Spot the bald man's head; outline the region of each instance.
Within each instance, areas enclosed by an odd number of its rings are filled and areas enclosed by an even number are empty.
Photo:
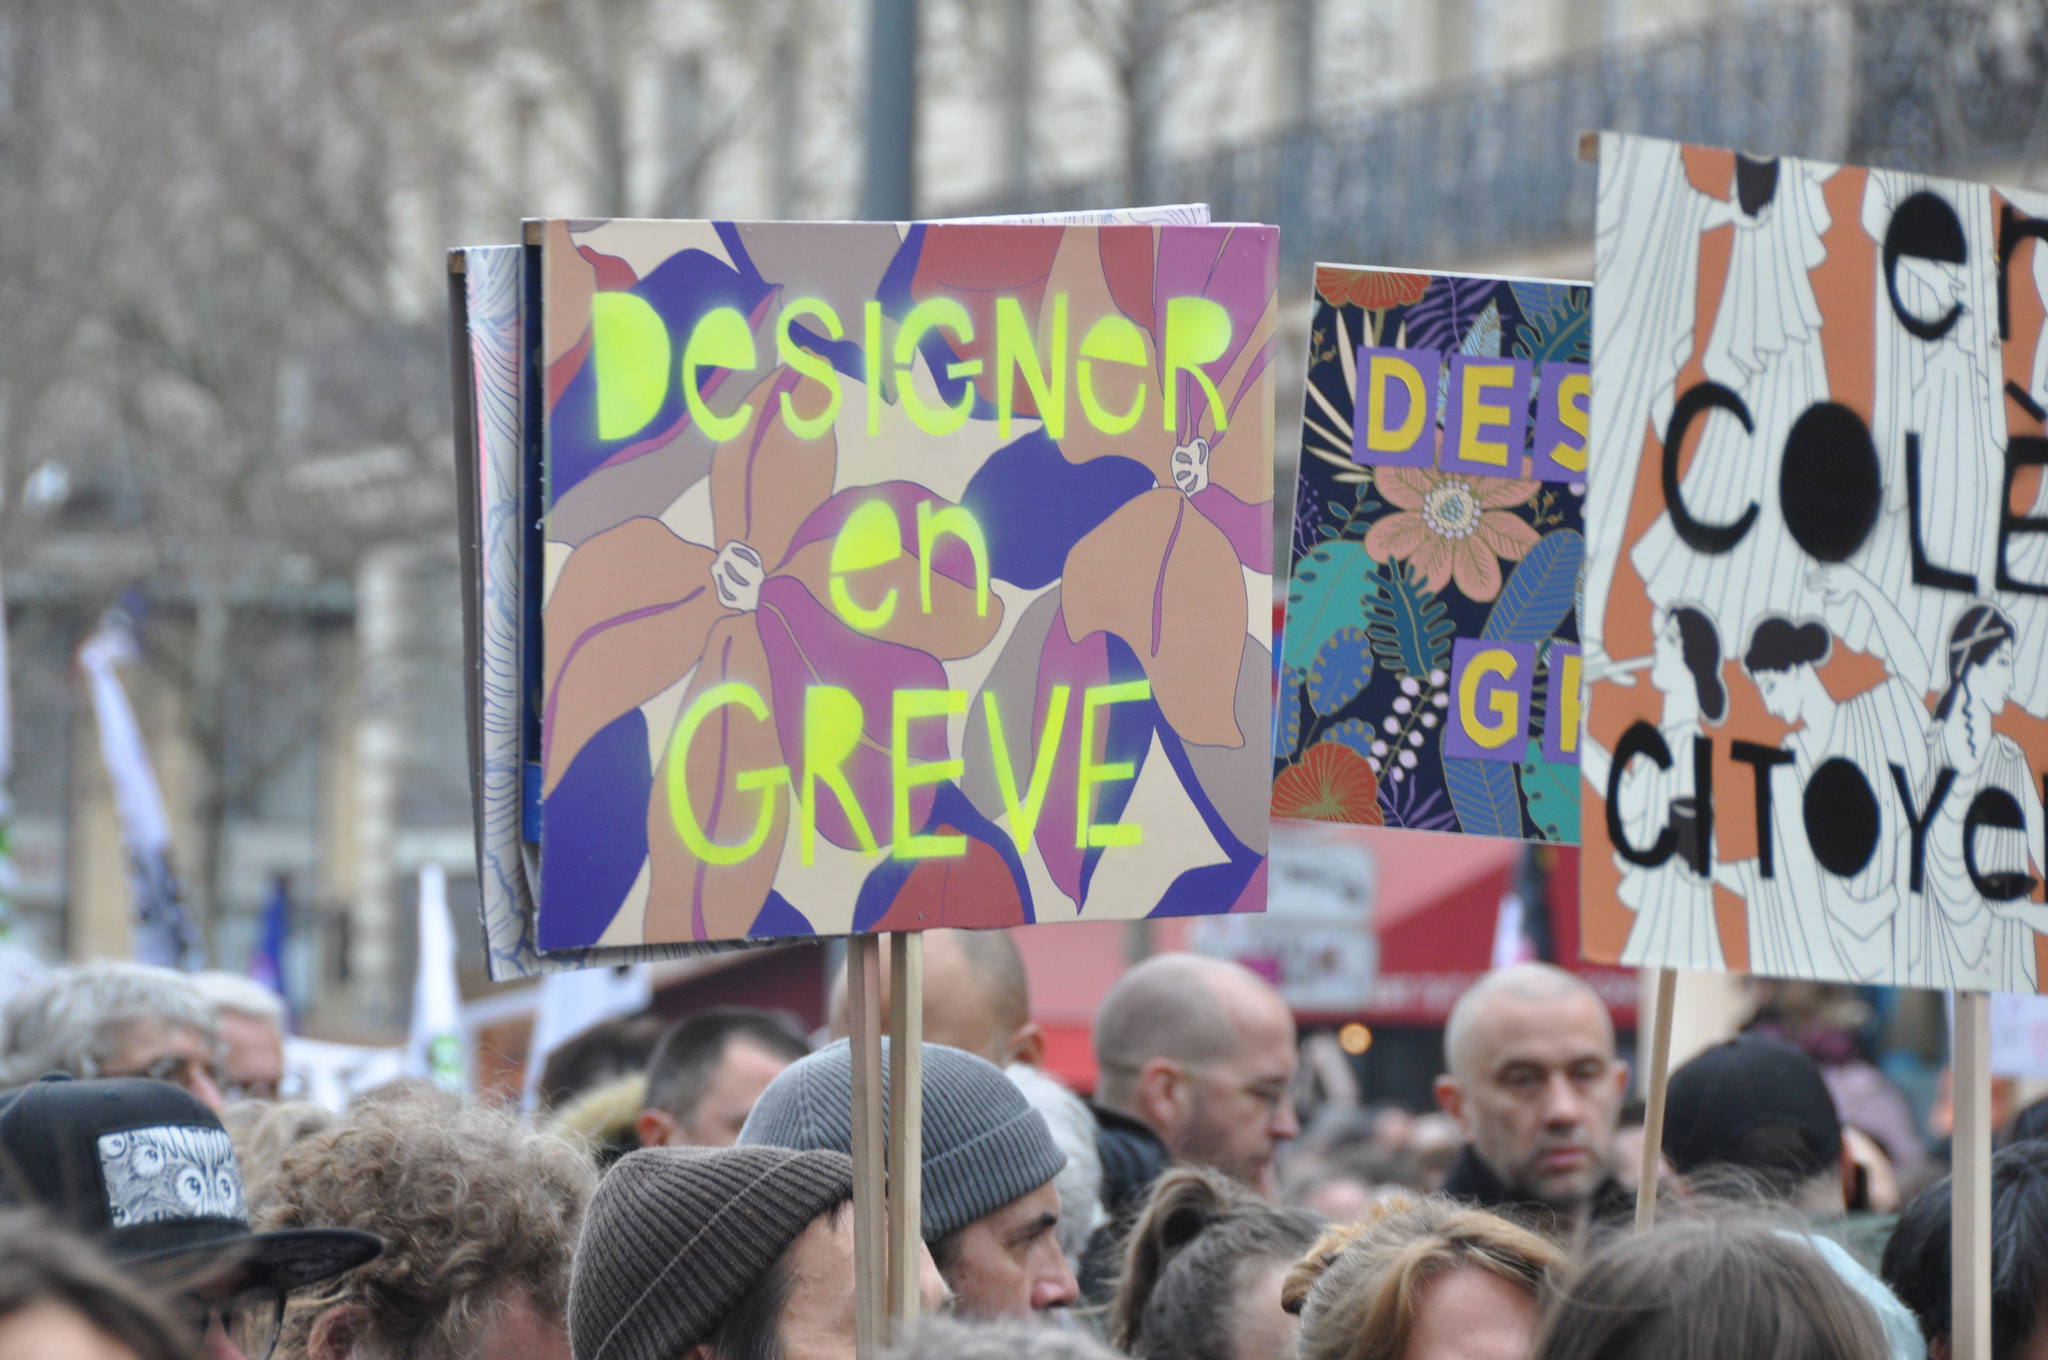
[[[1488,974],[1464,993],[1454,1007],[1446,1031],[1447,1072],[1436,1082],[1438,1104],[1456,1121],[1469,1148],[1515,1196],[1572,1215],[1584,1214],[1610,1170],[1616,1126],[1628,1073],[1616,1057],[1612,1023],[1602,1000],[1580,978],[1546,963],[1524,963]]]
[[[924,932],[924,1040],[966,1050],[1003,1067],[1018,1061],[1037,1066],[1043,1055],[1043,1032],[1031,1021],[1028,979],[1018,947],[1003,930],[932,929]],[[843,973],[834,983],[829,1016],[830,1032],[835,1039],[849,1034]],[[887,1014],[890,969],[883,967],[880,1005]],[[884,939],[885,958],[892,941]]]
[[[1476,1042],[1487,1036],[1496,998],[1536,1005],[1583,1000],[1588,1016],[1597,1013],[1597,1024],[1604,1029],[1609,1055],[1614,1050],[1613,1028],[1604,1003],[1584,980],[1568,971],[1544,962],[1523,962],[1489,972],[1461,994],[1448,1019],[1445,1034],[1446,1065],[1454,1077],[1471,1072]]]
[[[1298,1134],[1290,1091],[1296,1064],[1294,1023],[1290,1010],[1268,983],[1236,963],[1185,952],[1152,956],[1125,973],[1104,998],[1093,1025],[1100,1103],[1152,1126],[1177,1160],[1212,1166],[1257,1187],[1270,1189],[1272,1156],[1277,1144]]]

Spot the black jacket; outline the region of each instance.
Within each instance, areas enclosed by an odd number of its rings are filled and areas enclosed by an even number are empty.
[[[1083,1302],[1104,1305],[1113,1298],[1118,1281],[1123,1234],[1141,1209],[1153,1182],[1172,1162],[1167,1149],[1154,1132],[1141,1121],[1091,1103],[1089,1107],[1097,1123],[1096,1143],[1101,1165],[1100,1200],[1108,1219],[1092,1233],[1082,1256],[1079,1285]]]
[[[1557,1211],[1514,1190],[1469,1146],[1465,1146],[1442,1187],[1442,1193],[1518,1220],[1558,1238],[1572,1237],[1578,1225],[1561,1218]],[[1611,1174],[1593,1191],[1591,1216],[1596,1222],[1625,1218],[1633,1212],[1633,1197]]]

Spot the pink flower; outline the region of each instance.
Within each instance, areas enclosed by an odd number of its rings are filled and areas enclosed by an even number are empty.
[[[1520,561],[1539,540],[1535,529],[1509,509],[1529,502],[1539,486],[1536,481],[1460,475],[1423,468],[1382,467],[1376,477],[1381,496],[1400,512],[1380,518],[1366,535],[1366,551],[1381,562],[1408,562],[1424,579],[1429,589],[1438,592],[1454,578],[1461,593],[1477,603],[1495,600],[1503,583],[1499,560]]]

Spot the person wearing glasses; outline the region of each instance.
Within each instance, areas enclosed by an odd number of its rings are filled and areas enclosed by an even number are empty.
[[[205,1360],[269,1360],[281,1330],[287,1298],[293,1291],[335,1278],[375,1258],[384,1248],[380,1237],[351,1229],[309,1228],[259,1233],[251,1231],[238,1162],[219,1119],[196,1095],[164,1082],[133,1078],[72,1079],[61,1072],[0,1096],[0,1203],[35,1211],[87,1238],[131,1277],[172,1298]]]
[[[6,1003],[0,1026],[0,1087],[20,1086],[57,1071],[75,1078],[141,1077],[178,1086],[216,1114],[227,1103],[227,1082],[214,1006],[185,975],[168,969],[120,961],[98,961],[64,967],[16,992]]]
[[[280,994],[251,977],[226,971],[207,971],[190,975],[192,984],[212,1006],[220,1043],[225,1081],[223,1092],[228,1101],[249,1100],[275,1101],[282,1095],[286,1070],[284,1043],[288,1015]]]
[[[1150,1132],[1173,1163],[1210,1167],[1270,1198],[1275,1188],[1274,1160],[1278,1147],[1301,1132],[1291,1094],[1297,1066],[1296,1029],[1290,1008],[1266,981],[1235,962],[1176,951],[1153,956],[1124,973],[1105,996],[1095,1018],[1093,1038],[1099,1076],[1096,1098],[1105,1172],[1105,1207],[1117,1215],[1144,1193],[1151,1181],[1111,1191],[1110,1167],[1131,1160],[1113,1136]]]

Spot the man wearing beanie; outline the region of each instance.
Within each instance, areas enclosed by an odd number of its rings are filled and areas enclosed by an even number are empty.
[[[605,1175],[589,1205],[574,1262],[567,1309],[573,1360],[852,1360],[855,1354],[854,1246],[851,1160],[841,1152],[753,1148],[649,1148],[627,1154]],[[928,1314],[943,1307],[946,1289],[927,1253],[923,1266],[923,1304]]]
[[[1053,1180],[1067,1162],[1043,1119],[999,1069],[982,1058],[942,1044],[923,1045],[922,1235],[962,1314],[975,1317],[1023,1316],[1070,1303],[1077,1295],[1076,1281],[1056,1238],[1060,1204]],[[741,1147],[851,1150],[851,1054],[844,1039],[786,1068],[764,1091],[738,1138]]]

